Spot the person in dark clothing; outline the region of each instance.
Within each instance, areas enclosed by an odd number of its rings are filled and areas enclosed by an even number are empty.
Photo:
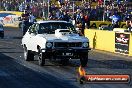
[[[89,30],[90,27],[90,16],[86,14],[84,17],[86,25]]]
[[[29,13],[25,10],[23,14],[21,15],[22,19],[22,30],[24,36],[27,31],[30,25],[29,20]]]
[[[30,25],[29,21],[22,21],[22,28],[23,34],[24,36],[27,31]]]
[[[78,18],[77,23],[77,27],[78,27],[80,31],[80,35],[84,35],[85,23],[84,13],[80,13],[80,18]]]
[[[81,32],[84,36],[85,23],[84,13],[82,13],[80,14],[81,18],[80,22],[82,27],[81,28]]]
[[[23,14],[21,16],[23,21],[27,21],[29,18],[29,14],[26,9]]]
[[[70,17],[66,11],[64,11],[60,18],[62,20],[69,22],[70,21]]]
[[[80,15],[81,12],[78,8],[76,14],[75,19],[75,23],[78,24],[80,23],[81,16]]]
[[[76,15],[76,27],[79,28],[79,33],[80,35],[84,35],[85,23],[86,22],[84,13],[82,12],[80,12],[80,13]]]
[[[126,24],[127,31],[126,29],[125,32],[132,32],[132,19],[131,14],[130,16],[125,18]]]
[[[125,20],[127,28],[131,27],[130,26],[130,23],[131,15],[126,15],[125,18]]]

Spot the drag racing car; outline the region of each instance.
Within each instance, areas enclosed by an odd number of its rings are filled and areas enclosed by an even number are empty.
[[[0,37],[3,38],[4,38],[4,28],[2,24],[0,24]]]
[[[55,59],[53,60],[59,59],[65,64],[70,61],[68,60],[71,59],[80,59],[81,64],[82,66],[86,66],[88,61],[88,53],[90,49],[89,46],[89,42],[88,38],[79,35],[75,28],[72,24],[65,21],[40,21],[35,23],[31,26],[29,28],[25,35],[23,36],[22,41],[22,45],[24,49],[24,57],[26,61],[30,61],[34,60],[34,56],[37,55],[38,55],[38,57],[39,65],[43,66],[45,63],[45,59]]]

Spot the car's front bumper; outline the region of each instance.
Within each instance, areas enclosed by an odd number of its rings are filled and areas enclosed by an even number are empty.
[[[56,48],[54,49],[44,49],[46,54],[49,58],[50,56],[61,57],[69,57],[76,58],[85,54],[86,55],[87,54],[88,55],[89,50],[92,50],[90,48],[80,49],[66,48]]]

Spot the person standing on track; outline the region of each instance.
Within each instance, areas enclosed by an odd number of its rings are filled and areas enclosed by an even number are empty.
[[[24,36],[30,24],[29,21],[29,14],[25,9],[24,12],[21,16],[22,20],[22,30]]]
[[[84,13],[82,13],[80,14],[81,18],[80,23],[82,24],[81,27],[82,25],[81,29],[81,33],[84,35],[85,26],[85,22]]]
[[[36,19],[35,16],[31,13],[33,12],[30,12],[29,17],[29,26],[31,26],[35,21],[36,23]]]

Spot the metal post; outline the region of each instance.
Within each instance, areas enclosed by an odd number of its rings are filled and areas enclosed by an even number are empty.
[[[75,7],[74,9],[75,5],[74,0],[73,2],[73,13],[74,15]]]
[[[104,8],[104,12],[103,17],[103,23],[105,20],[105,0],[104,1],[104,6],[103,4]]]
[[[50,8],[49,4],[49,0],[48,1],[48,18],[47,18],[49,21],[49,6]]]
[[[0,3],[0,10],[2,10],[2,6],[1,8],[2,3],[1,5]],[[3,2],[0,0],[1,3]]]
[[[42,11],[43,14],[43,19],[45,19],[45,11],[44,6],[42,10],[43,12]],[[44,0],[43,0],[43,7],[44,5],[45,4]]]

